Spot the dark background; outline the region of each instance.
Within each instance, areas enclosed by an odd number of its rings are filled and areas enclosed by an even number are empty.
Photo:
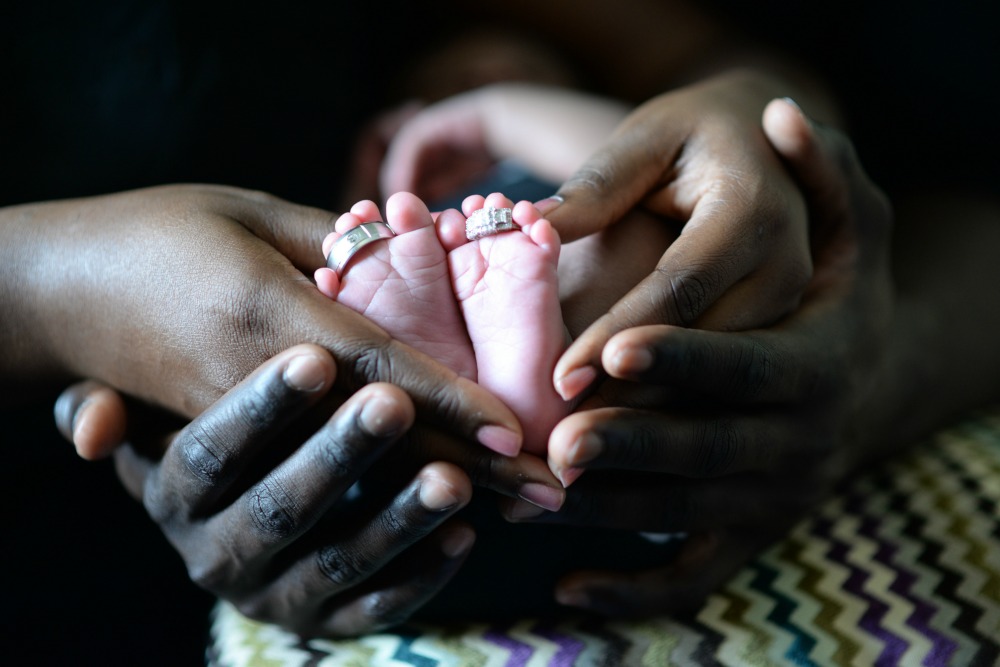
[[[207,618],[213,599],[188,581],[182,562],[141,507],[127,495],[116,478],[110,462],[92,464],[78,458],[72,446],[56,433],[50,407],[0,413],[5,425],[2,441],[5,458],[0,476],[3,500],[3,563],[0,623],[5,641],[5,665],[201,665],[207,638]]]

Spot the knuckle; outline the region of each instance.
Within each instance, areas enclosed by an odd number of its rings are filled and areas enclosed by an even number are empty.
[[[657,465],[656,460],[661,449],[664,439],[659,429],[644,421],[629,425],[628,436],[625,447],[615,448],[615,458],[621,467],[631,470],[643,470],[650,469]]]
[[[366,596],[361,602],[361,613],[367,632],[383,630],[399,625],[407,621],[410,616],[410,611],[398,603],[394,596],[379,591]]]
[[[295,505],[293,498],[274,482],[265,480],[258,485],[246,496],[247,510],[255,526],[264,534],[280,538],[286,538],[294,534],[298,529],[294,508],[290,511],[287,507]]]
[[[206,485],[215,485],[223,479],[228,457],[225,447],[219,445],[224,441],[221,434],[211,421],[192,425],[181,440],[175,444],[179,446],[182,460],[189,471],[199,480]]]
[[[333,479],[344,479],[350,477],[352,473],[352,467],[350,463],[350,456],[344,451],[344,440],[335,433],[323,430],[318,447],[318,456],[326,474],[331,475]]]
[[[697,270],[689,270],[679,273],[658,267],[657,271],[666,277],[668,290],[664,296],[666,297],[663,306],[663,323],[674,324],[686,326],[692,324],[708,306],[711,295],[714,291],[710,274]]]
[[[396,507],[389,507],[379,515],[379,523],[382,530],[388,535],[393,536],[408,535],[414,532],[405,518],[404,514]]]
[[[771,383],[773,374],[774,360],[770,350],[758,341],[750,339],[747,345],[742,346],[737,349],[728,386],[728,393],[735,399],[750,400],[760,396]]]
[[[405,389],[418,408],[433,411],[435,423],[454,425],[463,423],[476,407],[465,403],[464,392],[456,390],[456,375],[445,376],[426,372],[426,366],[404,363],[397,363],[396,359],[406,360],[410,358],[413,350],[388,337],[371,342],[347,364],[350,374],[347,380],[352,390],[377,381],[386,382]]]
[[[377,524],[381,533],[388,542],[398,544],[412,544],[426,535],[430,528],[446,518],[447,513],[433,513],[425,511],[419,501],[419,491],[415,490],[410,494],[405,494],[390,506],[380,513],[377,520]],[[422,511],[414,513],[410,510],[419,506]]]
[[[364,580],[372,569],[371,564],[360,554],[335,546],[327,546],[319,551],[317,555],[320,572],[338,589],[344,589],[355,585]]]
[[[602,198],[615,194],[615,171],[611,162],[605,159],[595,158],[576,171],[564,184],[560,190],[565,195],[579,192],[586,193],[587,197]]]
[[[461,462],[461,466],[475,486],[490,486],[504,477],[504,466],[502,462],[482,451],[476,449],[469,458]]]
[[[394,376],[394,362],[391,347],[388,341],[371,341],[350,362],[351,380],[356,388],[372,382],[379,381],[393,382]]]
[[[746,441],[743,434],[732,421],[724,419],[717,419],[705,425],[703,438],[696,449],[693,464],[693,474],[698,477],[713,477],[721,475],[731,470],[735,462],[740,460],[746,446]]]
[[[247,388],[244,399],[230,404],[211,419],[206,418],[192,423],[174,445],[180,447],[181,457],[188,470],[206,486],[213,486],[225,481],[239,459],[240,449],[231,442],[233,432],[262,433],[266,431],[285,402],[280,390],[264,379]]]
[[[233,270],[237,273],[226,282],[227,287],[214,307],[220,315],[218,321],[223,339],[231,341],[251,351],[246,353],[253,366],[276,353],[282,347],[274,316],[274,308],[264,307],[268,304],[282,303],[282,299],[277,297],[269,271],[274,268],[264,265],[258,258],[248,257],[247,261],[235,263]],[[239,381],[240,377],[226,378],[230,386]]]

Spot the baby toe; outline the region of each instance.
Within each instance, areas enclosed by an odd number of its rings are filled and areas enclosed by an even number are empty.
[[[428,207],[421,199],[408,192],[401,192],[393,195],[387,200],[386,206],[387,222],[397,234],[401,234],[432,226],[434,222]]]
[[[475,194],[476,195],[471,195],[465,198],[462,203],[462,212],[467,216],[471,215],[476,210],[483,208],[485,204],[485,197]]]
[[[513,201],[501,193],[495,191],[485,198],[485,206],[491,206],[495,208],[513,208]]]
[[[362,200],[352,206],[350,212],[359,218],[361,222],[381,221],[382,219],[379,209],[376,203],[370,200]]]
[[[338,234],[341,235],[365,222],[367,220],[352,212],[348,212],[341,215],[337,220],[335,224],[335,229]]]

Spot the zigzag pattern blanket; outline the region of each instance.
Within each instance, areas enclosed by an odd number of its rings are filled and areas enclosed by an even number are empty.
[[[476,624],[446,627],[412,625],[393,632],[344,641],[303,640],[276,627],[249,621],[223,603],[215,610],[208,664],[220,667],[346,666],[381,665],[426,667],[680,665],[921,665],[990,666],[1000,664],[1000,410],[968,419],[891,462],[859,478],[784,539],[750,563],[690,619],[657,618],[639,622],[622,622],[589,617],[567,617],[554,622],[529,619],[506,625]]]

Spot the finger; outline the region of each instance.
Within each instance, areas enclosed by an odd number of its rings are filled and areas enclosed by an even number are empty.
[[[863,225],[859,231],[883,240],[888,234],[892,218],[891,205],[888,198],[869,178],[859,160],[852,144],[844,134],[809,120],[795,103],[787,99],[771,100],[763,113],[763,129],[768,140],[785,161],[807,195],[814,220],[814,246],[822,246],[830,232],[823,223],[829,220],[845,220],[858,219],[876,224]],[[861,216],[852,214],[851,208],[861,206]],[[880,247],[885,244],[863,244],[861,248]],[[858,195],[862,201],[854,201]]]
[[[666,172],[672,165],[683,145],[680,134],[667,128],[651,143],[648,130],[644,128],[644,114],[641,107],[613,134],[605,147],[593,154],[559,189],[556,196],[561,200],[554,206],[546,208],[545,213],[565,244],[601,230],[617,221],[646,198],[663,180]]]
[[[336,374],[334,362],[326,351],[310,344],[289,349],[264,364],[183,429],[168,450],[160,466],[150,478],[144,496],[148,510],[154,518],[162,518],[177,510],[195,514],[206,511],[213,502],[225,493],[245,469],[252,464],[255,455],[289,424],[329,390]]]
[[[696,534],[688,538],[674,561],[662,567],[636,572],[584,571],[574,573],[564,578],[557,585],[555,597],[562,604],[616,617],[639,617],[654,614],[689,613],[698,610],[709,595],[718,590],[755,555],[768,544],[768,540],[749,536],[744,539],[736,539],[728,532]]]
[[[249,608],[251,617],[264,619],[287,617],[286,610],[309,608],[316,609],[334,596],[354,589],[382,570],[400,554],[429,535],[471,499],[471,485],[463,473],[455,467],[444,463],[433,463],[421,470],[417,477],[382,510],[372,517],[357,517],[351,526],[332,526],[327,534],[338,535],[338,539],[325,545],[294,562],[276,577],[269,591],[240,605],[241,610]]]
[[[603,350],[610,337],[628,328],[654,324],[708,327],[736,330],[767,325],[795,308],[812,272],[804,204],[801,197],[780,187],[758,182],[748,204],[744,178],[721,178],[715,192],[702,196],[678,239],[668,247],[653,272],[632,289],[576,339],[557,362],[553,383],[564,400],[572,400],[584,388],[578,376],[594,377]],[[777,248],[774,237],[782,241]]]
[[[266,559],[272,554],[294,542],[317,523],[320,519],[394,443],[404,436],[413,424],[414,410],[412,403],[402,391],[390,385],[374,384],[364,388],[345,402],[327,422],[292,454],[246,491],[237,502],[210,519],[207,528],[229,552],[239,554],[239,560]],[[443,492],[454,486],[449,477],[442,483],[439,475],[422,487],[425,496],[432,488]],[[425,475],[436,475],[437,469],[433,468]],[[457,484],[467,483],[463,476]]]
[[[98,460],[108,456],[124,441],[127,416],[124,402],[120,395],[109,387],[94,381],[86,381],[67,388],[57,399],[54,410],[55,421],[58,429],[74,446],[81,457],[88,460]]]
[[[459,375],[426,355],[392,338],[370,320],[341,304],[332,303],[313,288],[309,294],[297,292],[300,302],[287,304],[317,316],[310,324],[305,334],[333,352],[338,368],[338,384],[345,393],[352,394],[365,385],[375,382],[384,382],[400,387],[411,397],[422,420],[438,426],[469,441],[474,441],[501,454],[513,456],[519,453],[523,437],[520,424],[514,414],[497,398],[476,383]]]
[[[453,519],[436,530],[430,536],[409,549],[388,568],[360,587],[364,590],[345,603],[339,596],[332,599],[325,605],[330,611],[320,614],[318,626],[312,634],[323,636],[356,636],[387,629],[405,622],[443,589],[458,571],[468,555],[475,540],[475,533],[467,524]]]
[[[266,193],[221,186],[199,186],[214,195],[206,200],[209,208],[238,221],[258,237],[287,257],[294,267],[308,276],[318,268],[325,265],[325,258],[321,251],[323,238],[329,233],[335,216],[329,211],[292,203]],[[219,193],[224,194],[230,193],[230,197],[219,197]]]
[[[668,326],[646,326],[621,332],[609,341],[602,359],[603,368],[613,377],[638,382],[665,385],[728,402],[750,405],[777,403],[806,403],[829,389],[835,378],[831,350],[821,346],[809,337],[808,331],[785,329],[779,326],[770,329],[743,333],[702,331]]]
[[[701,480],[654,473],[595,470],[586,472],[567,492],[566,499],[559,512],[547,512],[522,501],[501,500],[501,510],[508,521],[595,527],[656,533],[671,533],[713,530],[726,525],[767,525],[776,523],[783,517],[800,516],[816,494],[805,488],[776,484],[773,478],[747,473]]]
[[[764,109],[762,123],[765,134],[773,147],[781,156],[795,166],[796,171],[807,180],[816,181],[809,177],[809,172],[817,168],[822,161],[818,159],[819,155],[812,124],[794,101],[786,98],[772,100]]]
[[[791,443],[786,420],[770,414],[697,416],[687,412],[677,415],[618,408],[606,408],[572,414],[557,425],[549,440],[549,466],[567,487],[582,469],[608,469],[656,472],[692,478],[707,478],[751,471],[768,471],[797,459],[796,449],[805,450],[799,443]]]
[[[403,455],[411,461],[447,461],[461,468],[469,477],[475,486],[489,489],[508,497],[522,499],[536,506],[552,511],[559,510],[565,498],[564,489],[544,461],[533,455],[522,453],[515,457],[502,456],[482,448],[469,447],[465,442],[436,430],[419,427],[412,432],[410,442]]]

